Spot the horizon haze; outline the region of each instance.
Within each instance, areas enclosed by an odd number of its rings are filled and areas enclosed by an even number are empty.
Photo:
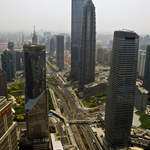
[[[0,32],[28,31],[33,31],[33,25],[36,25],[36,30],[41,30],[55,32],[65,32],[70,33],[71,29],[71,0],[54,0],[56,1],[48,0],[25,0],[27,1],[15,0],[12,1],[8,0],[2,0],[0,7],[1,12],[0,15],[1,21],[0,28]],[[124,1],[116,0],[112,1],[108,0],[93,0],[96,8],[96,22],[97,26],[96,31],[101,33],[105,33],[112,34],[115,30],[126,29],[133,30],[139,34],[150,34],[150,21],[145,22],[146,18],[150,18],[150,12],[149,8],[150,4],[150,1],[146,0],[140,1],[142,0],[128,0]]]

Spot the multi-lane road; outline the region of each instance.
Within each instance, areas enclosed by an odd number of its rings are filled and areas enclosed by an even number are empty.
[[[57,94],[60,98],[62,100],[64,100],[64,102],[60,103],[63,105],[64,109],[63,115],[69,120],[75,120],[73,119],[80,120],[86,120],[84,119],[88,117],[84,115],[83,110],[76,105],[76,100],[72,94],[67,88],[68,87],[63,86],[63,84],[61,84],[61,80],[59,80],[57,73],[52,70],[51,69],[47,64],[47,73],[49,73],[53,74],[57,81],[60,83],[62,90],[61,92],[63,92],[69,103],[69,107],[72,109],[70,110],[65,102],[64,97],[61,95],[56,87],[52,87],[52,84],[51,87]],[[77,144],[79,149],[82,150],[102,150],[100,143],[95,135],[89,125],[71,125],[71,128],[75,138]],[[81,140],[82,138],[82,142]]]

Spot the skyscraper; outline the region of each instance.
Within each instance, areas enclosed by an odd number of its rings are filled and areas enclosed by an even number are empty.
[[[106,140],[110,147],[116,148],[121,146],[125,147],[128,143],[133,116],[133,111],[135,98],[136,82],[137,61],[139,44],[139,37],[135,32],[127,31],[116,31],[114,34],[113,46],[112,55],[112,61],[109,82],[108,99],[106,104],[105,121],[105,132]]]
[[[145,67],[144,80],[144,86],[150,93],[150,45],[147,46],[146,54],[146,58]]]
[[[71,30],[71,75],[70,73],[72,79],[78,80],[79,78],[80,73],[79,69],[80,59],[80,49],[81,35],[82,19],[83,19],[82,17],[83,11],[83,7],[86,0],[72,0],[72,18],[71,27],[72,25]]]
[[[50,39],[50,54],[49,52],[50,57],[54,55],[55,48],[55,44],[54,37]]]
[[[94,81],[95,79],[95,58],[96,44],[96,40],[95,23],[95,8],[93,3],[92,0],[88,0],[85,5],[83,9],[83,16],[82,29],[81,40],[80,57],[80,76],[79,87],[82,88],[84,87],[84,84],[87,84]]]
[[[64,36],[58,35],[56,37],[56,64],[60,71],[61,70],[64,68]]]
[[[97,48],[97,61],[98,63],[102,63],[103,51],[104,51],[102,47],[98,47],[100,48]]]
[[[145,68],[146,56],[146,51],[144,50],[139,50],[138,55],[138,63],[137,68],[138,76],[143,79],[144,77]]]
[[[17,137],[16,128],[16,124],[17,123],[13,122],[13,118],[11,108],[11,102],[6,99],[5,97],[1,97],[0,95],[0,150],[18,150]]]
[[[15,76],[15,70],[16,62],[14,56],[14,51],[12,51],[8,49],[9,50],[5,50],[1,55],[2,66],[2,70],[6,72],[7,76],[7,81],[13,81],[13,80]]]
[[[46,60],[45,48],[44,46],[36,45],[24,45],[24,51],[25,71],[25,83],[26,87],[25,88],[25,99],[26,103],[25,105],[26,115],[27,121],[26,119],[27,127],[27,137],[30,142],[31,142],[34,149],[43,150],[47,150],[48,148],[49,143],[48,134],[48,105],[46,93]]]
[[[38,38],[36,34],[35,27],[34,25],[34,30],[32,39],[32,43],[33,45],[37,45],[38,43]]]

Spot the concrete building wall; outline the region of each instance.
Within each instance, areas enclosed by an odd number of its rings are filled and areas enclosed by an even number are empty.
[[[106,103],[105,122],[106,126],[105,129],[105,134],[107,142],[113,147],[117,148],[118,147],[123,146],[123,147],[127,145],[128,143],[133,116],[133,111],[135,98],[136,84],[137,59],[138,55],[139,41],[139,37],[136,33],[127,31],[116,31],[114,34],[113,48],[112,55],[112,59],[110,75],[109,80],[108,95],[108,99]]]
[[[80,73],[79,88],[83,88],[85,84],[87,84],[93,82],[94,82],[95,78],[95,62],[96,44],[96,34],[95,11],[95,7],[92,1],[88,1],[85,5],[83,9],[83,16],[82,29],[81,40],[80,57],[80,68],[79,66]]]
[[[64,68],[64,36],[58,35],[56,37],[56,64],[60,71],[61,70]]]

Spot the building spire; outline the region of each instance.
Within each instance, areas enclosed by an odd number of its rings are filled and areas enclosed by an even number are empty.
[[[35,24],[34,27],[34,33],[33,31],[34,35],[36,33],[35,30]]]
[[[32,42],[33,45],[37,45],[38,44],[38,40],[35,29],[35,25],[34,24],[34,29],[33,33]]]

